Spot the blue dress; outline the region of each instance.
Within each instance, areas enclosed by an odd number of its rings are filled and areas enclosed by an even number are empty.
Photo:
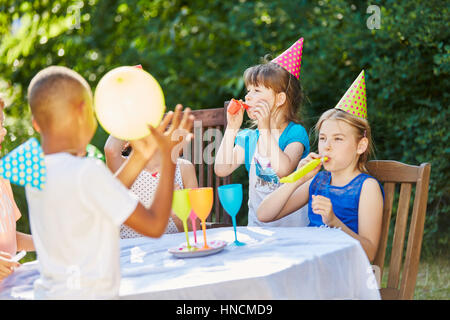
[[[320,171],[313,179],[309,188],[309,198],[308,215],[310,223],[309,226],[319,226],[324,225],[321,215],[313,213],[311,206],[312,200],[312,195],[321,195],[330,199],[332,203],[333,211],[337,218],[353,231],[358,234],[358,212],[360,195],[363,183],[366,179],[374,177],[364,173],[361,173],[344,186],[334,186],[330,185],[331,177],[331,173],[327,171]],[[384,199],[384,192],[382,186],[380,186]]]

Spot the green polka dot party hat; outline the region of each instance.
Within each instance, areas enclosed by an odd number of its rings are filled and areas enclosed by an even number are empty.
[[[340,109],[360,118],[367,119],[367,110],[366,91],[364,71],[363,69],[360,74],[352,84],[336,106],[335,108]]]

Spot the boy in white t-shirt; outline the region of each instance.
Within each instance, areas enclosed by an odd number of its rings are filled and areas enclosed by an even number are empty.
[[[119,228],[122,223],[149,237],[160,237],[165,231],[171,211],[175,164],[171,157],[172,150],[180,141],[171,138],[175,129],[191,130],[194,117],[187,108],[181,121],[181,105],[177,106],[175,113],[169,112],[157,129],[150,127],[151,134],[147,137],[132,142],[133,152],[118,172],[115,177],[101,161],[83,157],[87,146],[97,127],[93,109],[92,92],[87,82],[76,72],[67,68],[53,66],[40,71],[32,80],[28,89],[28,98],[32,113],[34,126],[41,136],[47,174],[45,187],[41,190],[26,187],[26,193],[29,209],[31,228],[38,257],[41,276],[35,283],[35,299],[109,299],[118,297],[120,280],[119,247]],[[147,210],[128,189],[155,152],[158,146],[163,158],[162,162],[161,179],[155,194],[155,200]],[[171,127],[163,132],[171,120]]]

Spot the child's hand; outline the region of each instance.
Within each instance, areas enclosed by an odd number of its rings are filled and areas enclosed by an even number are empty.
[[[301,168],[302,167],[311,161],[318,158],[321,158],[321,156],[313,152],[310,152],[307,157],[303,158],[299,163],[297,167],[297,169]]]
[[[159,145],[162,152],[171,152],[172,148],[178,144],[183,139],[183,135],[180,134],[179,130],[190,131],[192,127],[194,118],[190,113],[190,109],[188,108],[184,111],[183,119],[180,121],[182,105],[177,105],[175,112],[169,111],[156,129],[149,125],[149,128],[152,133],[148,136],[138,140],[130,141],[130,144],[133,150],[138,152],[147,159],[150,159],[154,154]],[[188,134],[186,140],[192,139],[192,134]],[[166,130],[167,127],[172,120],[170,128]],[[177,136],[173,135],[177,132]]]
[[[239,111],[234,114],[230,114],[229,112],[225,113],[227,114],[227,128],[234,130],[236,130],[240,129],[241,126],[243,121],[244,109],[240,107]]]
[[[0,252],[0,282],[5,278],[12,274],[15,268],[19,267],[21,265],[17,262],[13,262],[4,260],[2,258],[6,259],[10,259],[12,258],[10,254],[5,252]]]
[[[126,143],[126,146],[131,146],[132,152],[140,154],[143,158],[148,159],[152,158],[152,157],[156,152],[158,146],[156,141],[153,136],[151,129],[150,128],[151,134],[143,138]],[[171,111],[166,114],[166,115],[156,130],[163,132],[173,116],[173,112]],[[151,128],[151,126],[148,127]]]
[[[256,118],[258,122],[258,129],[261,130],[266,130],[270,129],[270,105],[265,101],[260,101],[256,103],[257,104],[253,107],[252,111]]]
[[[193,136],[192,133],[189,133],[192,128],[195,117],[191,114],[191,110],[188,108],[184,111],[182,119],[180,120],[183,108],[180,104],[176,106],[175,113],[170,115],[170,119],[163,119],[161,125],[157,128],[150,127],[151,135],[155,140],[164,155],[171,154],[173,149],[178,145],[189,142]],[[165,126],[166,128],[171,118],[172,120],[171,126],[164,132]],[[177,154],[171,159],[176,163],[179,154]],[[179,153],[181,149],[177,149]]]
[[[315,159],[319,159],[322,157],[316,153],[312,152],[309,154],[299,162],[296,170],[300,169],[302,167],[307,164],[311,161]],[[316,175],[320,170],[321,167],[322,169],[322,162],[320,162],[319,165],[305,175],[304,175],[302,179],[303,181],[307,181]]]
[[[326,197],[319,195],[312,195],[312,202],[311,207],[313,212],[322,216],[322,219],[323,223],[327,225],[332,227],[336,225],[336,220],[337,218],[334,213],[332,208],[332,204],[330,199]]]

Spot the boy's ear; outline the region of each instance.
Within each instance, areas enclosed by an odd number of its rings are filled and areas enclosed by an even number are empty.
[[[367,150],[368,146],[368,141],[367,137],[363,137],[358,143],[357,149],[357,153],[361,155],[362,154]]]
[[[286,102],[286,93],[284,92],[279,92],[281,93],[277,93],[275,97],[276,97],[276,107],[278,107],[282,105]]]
[[[84,111],[85,106],[86,102],[84,99],[83,100],[79,102],[76,106],[78,112],[80,112]]]
[[[36,132],[41,133],[40,127],[39,126],[36,121],[34,117],[32,115],[32,125]]]

